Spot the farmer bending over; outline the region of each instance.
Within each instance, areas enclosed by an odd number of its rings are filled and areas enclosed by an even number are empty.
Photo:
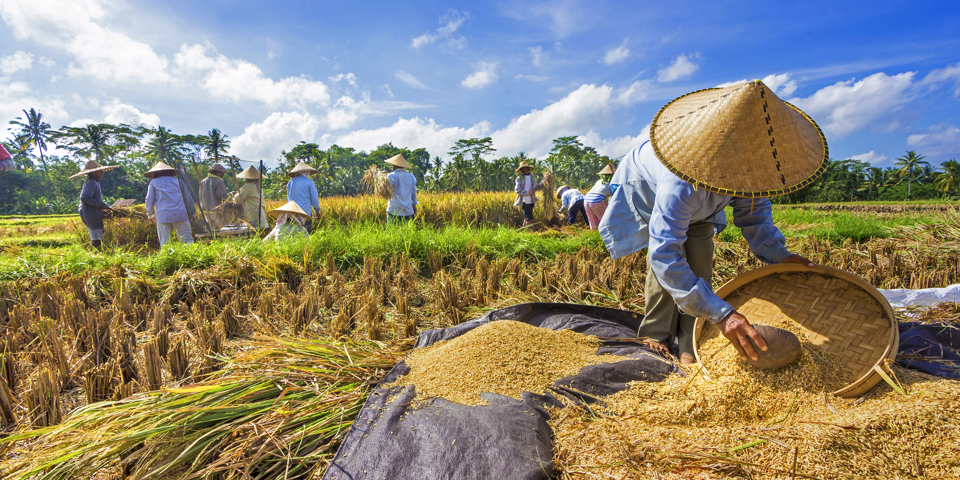
[[[797,191],[813,182],[824,171],[828,156],[827,144],[818,126],[806,114],[776,97],[771,89],[758,80],[725,88],[701,90],[678,98],[661,109],[650,124],[649,140],[625,155],[611,181],[612,199],[599,227],[600,235],[614,260],[647,248],[648,268],[645,289],[646,309],[638,335],[648,337],[647,344],[664,354],[676,336],[682,363],[692,363],[694,326],[696,316],[716,324],[742,357],[758,358],[747,337],[751,337],[763,351],[767,345],[744,316],[715,294],[711,287],[713,256],[713,235],[726,227],[725,206],[732,206],[733,223],[740,228],[754,255],[768,263],[795,262],[812,268],[814,263],[785,249],[785,237],[772,222],[770,197]]]
[[[584,207],[585,196],[578,190],[569,188],[565,185],[558,188],[556,195],[562,202],[558,212],[562,212],[568,209],[568,223],[572,225],[576,222],[579,213],[586,222],[587,217]]]

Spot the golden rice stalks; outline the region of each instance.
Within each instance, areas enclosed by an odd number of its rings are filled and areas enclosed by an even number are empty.
[[[555,177],[552,171],[548,170],[544,170],[543,179],[540,184],[540,188],[542,191],[543,199],[542,203],[543,207],[542,213],[544,221],[547,225],[557,225],[559,221],[559,215],[557,209],[558,208],[557,201],[554,194],[556,187]]]
[[[392,185],[387,178],[387,174],[375,165],[371,165],[365,172],[361,180],[361,183],[367,193],[371,193],[382,198],[389,199],[393,197],[393,189]]]

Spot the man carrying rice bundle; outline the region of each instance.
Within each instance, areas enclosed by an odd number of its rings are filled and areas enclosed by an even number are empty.
[[[638,335],[648,337],[647,344],[665,354],[674,338],[678,339],[681,363],[694,363],[693,340],[695,319],[700,316],[717,325],[742,358],[758,358],[747,337],[751,337],[763,351],[767,345],[745,317],[712,292],[713,236],[726,226],[725,206],[732,207],[734,224],[740,228],[754,255],[768,263],[796,263],[811,267],[816,264],[785,249],[785,237],[772,222],[770,197],[797,191],[813,182],[825,169],[828,158],[827,142],[817,124],[800,110],[777,98],[771,89],[758,80],[729,87],[703,90],[682,96],[663,107],[651,123],[649,140],[625,155],[610,183],[612,198],[598,230],[613,260],[647,248],[648,269],[645,290],[645,316]]]
[[[521,206],[523,213],[523,222],[522,227],[526,227],[532,223],[534,219],[533,210],[536,203],[538,201],[536,193],[540,186],[533,174],[533,167],[525,161],[521,162],[515,171],[518,175],[515,182],[515,191],[518,195],[513,206]]]
[[[288,174],[291,178],[287,185],[287,197],[288,201],[295,202],[303,213],[307,215],[307,219],[303,225],[309,233],[311,229],[312,221],[311,213],[319,214],[319,200],[318,191],[314,182],[308,176],[317,173],[316,169],[301,161]]]
[[[222,226],[222,222],[218,214],[214,210],[228,198],[226,185],[222,178],[226,172],[226,168],[217,162],[209,169],[208,176],[200,182],[200,205],[206,219],[214,230],[219,230]]]
[[[113,210],[109,205],[103,202],[101,189],[99,181],[103,178],[104,172],[118,168],[120,165],[110,166],[102,166],[93,160],[86,162],[84,169],[68,178],[71,179],[86,175],[87,177],[82,186],[78,208],[78,212],[82,221],[88,230],[92,245],[96,249],[101,249],[104,232],[103,218],[105,209]]]
[[[193,239],[190,218],[195,210],[194,201],[183,182],[178,179],[174,168],[162,162],[158,162],[154,167],[143,174],[152,179],[148,185],[148,190],[145,201],[146,212],[156,223],[159,241],[161,248],[169,242],[171,234],[175,230],[182,243],[193,243]]]
[[[384,161],[393,166],[393,171],[386,176],[392,188],[393,194],[387,205],[388,222],[394,220],[406,222],[412,221],[416,213],[416,207],[418,203],[416,195],[417,191],[416,186],[417,181],[415,176],[405,169],[411,168],[402,155],[399,154]]]

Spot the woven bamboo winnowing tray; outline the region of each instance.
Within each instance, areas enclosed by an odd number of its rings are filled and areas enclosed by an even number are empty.
[[[800,339],[820,346],[849,371],[856,380],[833,393],[838,396],[852,397],[861,395],[882,380],[874,368],[886,359],[895,360],[898,344],[898,329],[892,308],[879,291],[860,277],[838,269],[821,266],[810,268],[795,264],[778,264],[766,266],[738,276],[720,288],[716,293],[754,324],[765,324],[786,320],[796,323],[805,334]],[[695,353],[699,348],[700,335],[719,335],[718,327],[707,325],[710,334],[703,332],[704,322],[699,318],[694,341]],[[705,368],[698,355],[698,363]]]

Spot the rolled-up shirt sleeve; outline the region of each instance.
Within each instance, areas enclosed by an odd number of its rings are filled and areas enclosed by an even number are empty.
[[[699,207],[695,203],[699,198],[688,184],[689,188],[673,189],[658,193],[649,224],[649,255],[651,267],[663,287],[672,297],[682,312],[694,316],[707,318],[712,322],[719,322],[733,311],[733,307],[715,294],[707,281],[696,276],[684,256],[683,249],[693,212]]]
[[[781,231],[773,224],[772,215],[772,205],[768,198],[751,199],[747,198],[737,198],[730,204],[733,208],[733,222],[741,231],[753,254],[766,263],[782,263],[790,253],[785,246],[785,238]]]
[[[145,205],[146,213],[151,216],[155,215],[156,199],[156,192],[155,187],[152,182],[148,186],[148,191],[145,200]]]

